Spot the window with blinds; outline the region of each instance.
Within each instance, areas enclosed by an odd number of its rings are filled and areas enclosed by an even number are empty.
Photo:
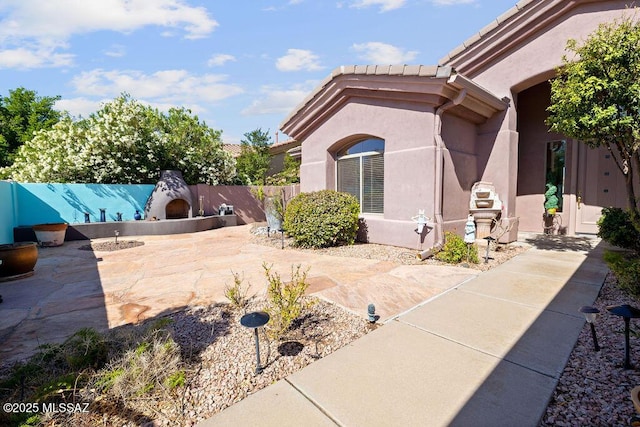
[[[367,139],[356,144],[343,151],[337,162],[337,190],[354,195],[359,201],[362,213],[384,213],[384,141],[377,139]]]

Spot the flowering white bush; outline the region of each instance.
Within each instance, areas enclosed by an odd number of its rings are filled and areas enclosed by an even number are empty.
[[[222,148],[221,131],[213,130],[184,108],[171,108],[167,115],[133,100],[127,95],[123,95],[106,104],[87,119],[76,121],[67,116],[51,129],[37,133],[34,138],[21,147],[12,166],[0,170],[0,176],[27,182],[155,183],[161,170],[170,169],[181,170],[187,183],[228,184],[235,178],[235,160]]]

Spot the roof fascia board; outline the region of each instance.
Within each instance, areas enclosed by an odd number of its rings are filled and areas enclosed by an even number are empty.
[[[474,122],[478,123],[489,118],[494,114],[507,108],[508,103],[494,95],[471,80],[459,74],[452,74],[452,69],[447,67],[400,66],[396,67],[373,68],[369,66],[342,67],[338,72],[334,71],[329,79],[315,90],[279,127],[284,133],[297,140],[303,140],[309,132],[325,120],[350,99],[375,99],[391,102],[406,102],[436,106],[448,100],[454,99],[462,89],[467,89],[467,96],[460,107],[475,114]],[[430,72],[423,72],[427,67]]]
[[[453,74],[448,80],[448,84],[459,90],[467,89],[467,95],[463,101],[462,105],[480,114],[487,119],[491,117],[499,111],[503,111],[509,106],[509,99],[501,99],[486,89],[485,89],[470,79],[460,74]]]
[[[459,72],[472,77],[480,73],[486,66],[515,48],[535,34],[548,27],[556,20],[578,6],[594,2],[600,0],[523,0],[481,30],[461,45],[455,48],[446,56],[438,62],[442,65],[453,66]]]

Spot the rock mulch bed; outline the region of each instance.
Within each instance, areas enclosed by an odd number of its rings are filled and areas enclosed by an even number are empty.
[[[629,420],[636,413],[630,397],[630,390],[640,384],[640,340],[637,332],[631,334],[631,361],[637,369],[623,370],[624,352],[624,323],[621,318],[607,312],[606,307],[612,305],[629,304],[635,307],[640,307],[640,302],[629,296],[617,287],[615,278],[610,272],[594,306],[600,310],[595,324],[597,336],[601,351],[595,353],[590,328],[585,324],[557,386],[540,426],[619,426],[630,425]],[[630,329],[638,331],[638,320],[632,320]]]
[[[405,248],[368,243],[355,243],[357,244],[318,249],[307,249],[295,248],[296,250],[309,251],[330,255],[371,259],[401,263],[405,265],[451,265],[437,260],[433,257],[423,260],[417,258],[418,251]],[[488,263],[484,262],[487,247],[480,244],[478,248],[479,264],[465,263],[464,266],[482,271],[486,271],[499,265],[511,258],[529,249],[530,245],[518,242],[508,244],[491,244]],[[279,248],[293,248],[293,240],[285,235],[284,238],[279,232],[267,234],[267,227],[258,223],[251,231],[251,239],[253,243]]]
[[[97,242],[93,241],[89,244],[80,246],[78,249],[82,250],[97,251],[113,251],[127,249],[144,245],[144,242],[140,241],[127,241],[129,240],[115,242],[115,238],[114,240],[105,241],[101,241]]]
[[[99,406],[90,407],[89,414],[56,414],[46,421],[47,425],[84,426],[92,425],[109,426],[131,426],[142,425],[165,426],[192,426],[265,387],[278,381],[363,336],[377,326],[328,302],[314,299],[311,306],[300,319],[295,322],[292,329],[284,339],[278,340],[269,339],[262,328],[259,333],[262,373],[256,374],[256,357],[254,335],[253,331],[242,327],[239,321],[244,312],[235,310],[228,304],[220,304],[204,307],[191,307],[166,317],[172,320],[167,328],[180,348],[186,374],[186,387],[178,388],[177,392],[151,396],[142,396],[139,400],[123,402],[109,402],[102,399]],[[246,312],[264,310],[265,301],[255,300],[246,308]]]

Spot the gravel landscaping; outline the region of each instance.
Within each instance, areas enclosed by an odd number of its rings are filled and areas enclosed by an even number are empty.
[[[640,308],[640,302],[626,294],[617,287],[615,278],[610,272],[594,306],[600,310],[595,324],[600,351],[595,353],[590,328],[585,324],[557,386],[542,422],[540,426],[626,426],[635,412],[630,396],[630,391],[640,384],[640,373],[637,369],[623,370],[624,352],[624,323],[621,318],[607,312],[606,307],[612,305],[628,304]],[[638,320],[631,320],[631,363],[636,367],[640,366],[640,357]]]
[[[259,336],[263,373],[256,374],[256,356],[253,332],[241,326],[239,320],[244,313],[225,303],[202,307],[192,307],[166,316],[170,321],[167,328],[180,349],[181,363],[186,375],[185,386],[173,391],[165,391],[127,401],[125,409],[122,402],[102,400],[92,405],[89,413],[46,415],[45,425],[75,425],[132,426],[137,425],[192,426],[265,387],[278,381],[361,337],[379,326],[328,302],[313,298],[314,302],[283,340],[271,340],[262,331]],[[627,425],[635,412],[630,396],[630,390],[640,383],[639,370],[623,370],[624,346],[624,321],[606,311],[607,306],[627,303],[639,308],[640,302],[619,290],[614,276],[609,274],[595,305],[600,311],[596,325],[601,351],[595,353],[589,327],[585,325],[575,346],[541,423],[542,427],[586,425],[600,426]],[[411,265],[426,264],[444,264],[434,259],[423,261],[416,260],[416,251],[388,246],[368,244],[323,249],[316,251],[330,255],[369,258]],[[514,243],[507,245],[491,245],[489,263],[484,263],[484,247],[479,252],[481,263],[467,266],[485,271],[530,248],[530,244]],[[281,234],[267,236],[265,226],[252,229],[252,243],[281,247]],[[122,241],[116,247],[114,242],[105,242],[108,246],[87,245],[84,249],[117,250],[135,246],[139,243]],[[640,366],[639,333],[633,332],[631,338],[631,360],[636,366]],[[266,301],[255,298],[244,311],[264,310]],[[285,237],[284,244],[288,248],[292,242]],[[143,324],[122,328],[140,328]],[[88,397],[89,389],[80,393]]]
[[[418,250],[368,243],[358,243],[350,245],[317,249],[307,249],[295,248],[301,251],[308,251],[330,255],[352,257],[394,262],[406,265],[449,265],[432,257],[421,261],[416,257]],[[484,271],[489,270],[532,247],[527,243],[515,242],[508,244],[498,244],[494,243],[490,245],[488,262],[485,264],[486,247],[485,241],[480,242],[484,245],[478,247],[478,256],[480,260],[479,264],[467,263],[461,264],[466,267]],[[258,224],[251,229],[253,243],[280,248],[293,248],[293,239],[283,236],[279,233],[267,233],[267,226]]]
[[[219,304],[206,307],[191,307],[183,311],[166,316],[171,321],[167,327],[180,349],[182,364],[186,372],[186,386],[179,388],[174,392],[163,390],[136,398],[126,398],[126,409],[118,399],[101,397],[90,406],[88,413],[68,415],[56,414],[45,419],[46,425],[85,426],[89,425],[116,426],[160,425],[165,426],[192,426],[265,387],[301,369],[316,360],[326,356],[376,328],[377,326],[328,302],[313,299],[313,304],[295,324],[286,337],[278,341],[269,339],[263,329],[259,333],[262,373],[256,374],[256,357],[254,335],[253,331],[242,327],[239,321],[244,312],[233,310],[229,304]],[[265,309],[265,301],[255,300],[246,308],[247,312]],[[91,397],[91,390],[82,390],[80,396]],[[145,328],[144,324],[124,328]],[[115,334],[127,334],[121,330]]]

